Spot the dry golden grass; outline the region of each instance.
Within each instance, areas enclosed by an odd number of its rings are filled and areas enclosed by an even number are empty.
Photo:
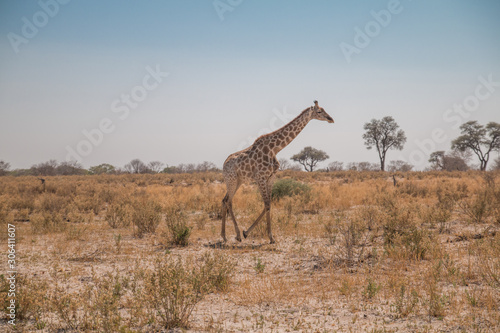
[[[366,172],[305,173],[288,171],[278,174],[278,180],[291,178],[306,185],[310,189],[294,196],[285,196],[272,203],[273,232],[278,243],[269,246],[264,222],[242,243],[235,241],[232,222],[228,221],[228,244],[220,244],[220,208],[225,189],[221,174],[85,176],[46,177],[45,188],[36,177],[0,177],[0,220],[5,231],[7,223],[15,223],[21,288],[18,330],[130,331],[152,331],[174,326],[187,327],[196,331],[390,331],[498,331],[500,327],[500,187],[499,174],[474,172],[461,173],[413,172],[396,175],[397,187],[387,173]],[[233,201],[234,211],[241,228],[246,229],[262,211],[262,203],[255,185],[243,185]],[[169,306],[172,294],[183,308]],[[2,299],[6,300],[5,283],[2,277]],[[6,239],[6,232],[1,232],[0,239]]]

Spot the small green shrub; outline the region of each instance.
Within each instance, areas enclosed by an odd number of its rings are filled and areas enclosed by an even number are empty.
[[[405,284],[401,284],[399,292],[396,296],[395,303],[395,309],[398,317],[401,318],[407,317],[409,315],[414,311],[416,307],[419,302],[419,295],[415,289],[408,290]]]
[[[261,259],[260,258],[256,258],[256,259],[255,267],[254,268],[257,273],[263,273],[265,269],[265,263],[262,263]]]
[[[309,185],[293,180],[294,179],[284,178],[286,179],[281,179],[275,182],[272,188],[272,199],[278,200],[286,196],[290,196],[289,197],[297,195],[301,195],[309,193],[311,189]]]
[[[372,278],[368,278],[367,285],[363,291],[362,293],[365,298],[369,299],[373,299],[380,289],[381,286],[374,281],[373,280]]]

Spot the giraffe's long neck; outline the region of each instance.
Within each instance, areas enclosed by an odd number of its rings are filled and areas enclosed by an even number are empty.
[[[272,150],[274,154],[276,154],[288,145],[303,129],[308,123],[311,119],[310,109],[308,108],[299,115],[289,123],[274,132],[268,134],[269,141],[272,146]]]

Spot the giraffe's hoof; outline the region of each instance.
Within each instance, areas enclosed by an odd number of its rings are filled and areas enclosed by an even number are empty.
[[[245,231],[243,231],[243,235],[246,240],[247,237],[247,232]]]
[[[275,244],[276,243],[274,239],[271,239],[270,242],[270,244]]]
[[[242,242],[242,241],[241,237],[237,236],[239,237],[236,237],[236,240],[240,242]]]

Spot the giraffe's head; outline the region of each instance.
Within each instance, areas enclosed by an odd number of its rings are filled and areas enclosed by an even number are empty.
[[[310,107],[312,118],[312,119],[316,119],[324,121],[326,121],[329,123],[334,123],[334,121],[332,117],[327,113],[326,112],[323,108],[318,105],[318,101],[315,100],[314,102],[314,106]]]

